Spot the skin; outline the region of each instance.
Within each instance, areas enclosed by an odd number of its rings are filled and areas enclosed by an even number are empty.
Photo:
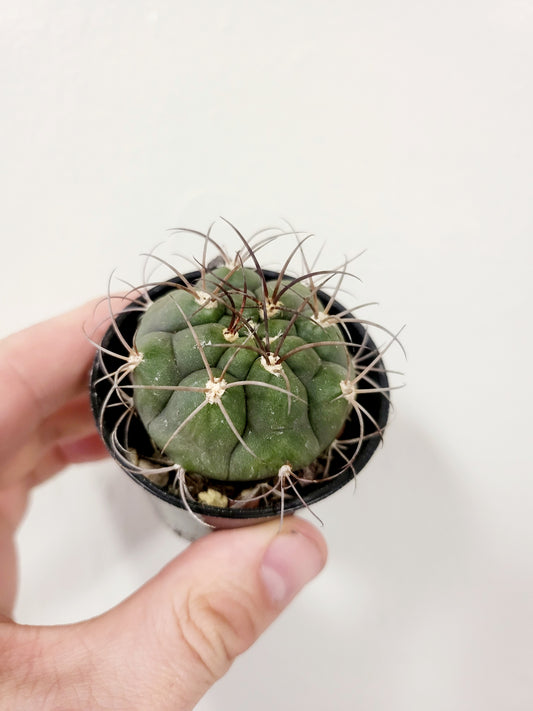
[[[91,303],[76,310],[30,328],[0,341],[0,630],[0,707],[19,711],[39,709],[98,710],[102,709],[125,710],[184,711],[192,709],[209,687],[229,669],[233,660],[253,643],[307,582],[316,576],[326,562],[326,545],[321,535],[307,522],[288,516],[280,532],[277,522],[241,529],[214,533],[195,543],[125,601],[100,617],[59,628],[19,625],[11,618],[18,585],[14,534],[26,510],[30,490],[71,463],[92,461],[107,455],[93,424],[86,383],[94,348],[83,334],[82,325],[97,339],[105,328],[106,305]]]

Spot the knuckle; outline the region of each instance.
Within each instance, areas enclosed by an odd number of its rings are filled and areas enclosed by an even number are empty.
[[[191,654],[209,675],[213,681],[220,678],[228,669],[236,657],[247,649],[257,637],[259,632],[253,609],[253,603],[249,594],[234,587],[222,591],[204,592],[189,590],[182,607],[176,611],[177,622],[184,642]]]

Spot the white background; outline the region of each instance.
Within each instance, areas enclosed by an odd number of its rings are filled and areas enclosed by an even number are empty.
[[[0,0],[0,139],[2,336],[104,292],[113,268],[132,281],[140,280],[143,253],[166,236],[167,228],[185,224],[202,229],[221,214],[246,229],[289,219],[296,227],[317,233],[332,263],[367,248],[355,267],[363,280],[353,298],[381,302],[368,313],[392,329],[408,324],[402,337],[409,359],[392,352],[390,365],[405,371],[406,388],[394,394],[395,411],[383,447],[360,476],[355,496],[348,488],[317,507],[330,548],[329,567],[199,705],[200,711],[293,709],[353,711],[455,710],[511,711],[532,709],[533,569],[533,468],[531,464],[532,240],[532,129],[533,5],[531,0],[284,1],[58,0]],[[62,623],[97,614],[130,593],[186,545],[158,520],[149,501],[111,462],[75,467],[38,490],[20,534],[22,565],[18,620],[30,623]]]

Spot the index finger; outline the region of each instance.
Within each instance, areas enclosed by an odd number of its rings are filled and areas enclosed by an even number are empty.
[[[21,446],[42,421],[88,387],[89,369],[96,349],[85,333],[98,340],[109,324],[109,307],[105,300],[100,299],[88,303],[67,313],[37,324],[0,341],[0,460]],[[118,312],[127,302],[113,307]]]

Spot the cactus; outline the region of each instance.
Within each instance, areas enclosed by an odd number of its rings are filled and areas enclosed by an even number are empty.
[[[122,337],[116,319],[112,327],[126,348],[126,354],[113,354],[120,363],[113,372],[106,364],[104,378],[112,384],[101,410],[118,405],[124,409],[111,441],[124,466],[155,480],[177,492],[186,500],[195,489],[194,501],[221,508],[229,505],[228,492],[235,497],[254,500],[266,498],[274,491],[301,496],[297,483],[335,476],[328,470],[333,452],[341,456],[345,468],[351,467],[365,437],[382,435],[380,425],[360,401],[360,393],[379,392],[387,398],[389,387],[378,386],[374,377],[382,368],[381,354],[368,338],[357,344],[351,343],[347,323],[368,324],[337,305],[335,299],[348,271],[348,262],[333,270],[310,270],[302,247],[305,240],[296,235],[296,243],[278,273],[267,272],[260,264],[258,252],[273,239],[288,238],[287,232],[248,240],[235,228],[240,247],[232,259],[207,232],[204,236],[204,255],[198,272],[186,275],[172,266],[173,279],[165,281],[165,293],[154,298],[146,287],[131,291],[132,308],[141,312],[131,344]],[[141,420],[153,446],[152,460],[140,462],[122,427],[133,415]],[[344,454],[342,435],[348,419],[355,416],[359,431],[350,455]],[[304,275],[288,276],[298,255],[304,260]],[[218,251],[214,262],[207,263],[208,247]],[[324,289],[332,283],[332,293],[326,297]],[[107,351],[100,345],[100,359]],[[165,474],[175,472],[174,482]]]

